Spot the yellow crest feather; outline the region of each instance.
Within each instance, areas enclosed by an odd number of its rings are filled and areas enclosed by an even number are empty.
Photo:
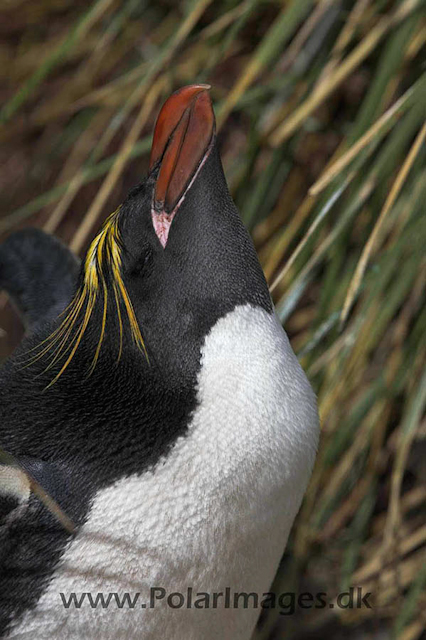
[[[105,269],[108,269],[112,285],[119,330],[119,347],[117,361],[121,359],[123,343],[123,319],[120,305],[123,304],[128,320],[133,341],[149,362],[148,356],[140,328],[121,274],[122,258],[118,220],[119,208],[108,217],[99,233],[92,242],[85,258],[83,283],[64,312],[64,320],[56,330],[45,340],[30,351],[37,351],[30,359],[27,366],[35,362],[48,353],[52,352],[52,358],[45,371],[49,369],[60,360],[64,360],[60,370],[46,388],[52,386],[64,372],[72,360],[80,344],[91,318],[96,303],[102,296],[103,308],[99,340],[95,352],[88,374],[92,373],[96,366],[104,338],[107,319],[108,301],[108,289],[105,277]],[[86,305],[83,316],[79,322],[84,305]]]

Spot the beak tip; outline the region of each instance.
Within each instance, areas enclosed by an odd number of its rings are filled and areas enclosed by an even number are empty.
[[[161,159],[171,136],[181,120],[186,110],[195,104],[200,96],[204,94],[208,100],[203,100],[204,106],[204,117],[208,120],[212,120],[214,125],[214,115],[210,97],[208,93],[211,88],[210,84],[195,84],[185,86],[174,92],[164,103],[158,115],[155,125],[149,165],[149,169],[152,170],[153,166]]]
[[[160,167],[156,182],[153,205],[154,210],[159,213],[162,209],[169,215],[186,191],[208,150],[215,131],[215,119],[209,91],[211,85],[203,84],[194,84],[182,88],[174,93],[167,99],[159,113],[155,127],[150,160],[150,170],[160,162]]]

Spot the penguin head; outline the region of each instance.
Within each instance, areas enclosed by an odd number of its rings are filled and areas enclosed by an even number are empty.
[[[65,321],[73,314],[73,323],[79,318],[79,327],[92,336],[95,365],[104,343],[109,342],[110,349],[139,351],[147,363],[160,363],[167,366],[199,359],[201,341],[218,319],[241,304],[258,305],[270,310],[271,302],[266,283],[249,235],[245,229],[229,193],[221,164],[216,137],[214,115],[207,85],[191,85],[176,92],[165,102],[157,119],[153,140],[149,172],[145,180],[131,191],[119,209],[109,217],[89,248],[83,262],[79,288],[69,309]]]

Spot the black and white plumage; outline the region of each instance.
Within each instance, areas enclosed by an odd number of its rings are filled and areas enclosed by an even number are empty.
[[[11,237],[0,249],[0,282],[15,297],[28,318],[29,334],[0,371],[0,444],[38,481],[76,525],[77,532],[71,536],[31,491],[21,470],[2,468],[0,481],[0,637],[74,640],[78,638],[126,639],[241,640],[250,638],[259,611],[250,609],[173,609],[158,601],[156,608],[63,608],[60,593],[141,593],[141,601],[148,601],[151,586],[184,593],[190,586],[194,592],[268,591],[309,479],[317,447],[318,419],[314,394],[276,317],[256,253],[227,190],[216,143],[213,116],[206,87],[194,85],[172,95],[157,120],[149,174],[105,224],[87,252],[77,278],[75,258],[55,240],[34,231]],[[49,265],[35,272],[33,262]]]

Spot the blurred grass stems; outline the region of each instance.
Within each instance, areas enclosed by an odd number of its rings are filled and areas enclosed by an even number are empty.
[[[406,466],[408,455],[417,429],[421,418],[426,408],[426,371],[425,369],[413,396],[407,407],[401,426],[398,451],[395,460],[391,480],[391,491],[389,508],[384,533],[384,544],[385,548],[391,544],[392,540],[396,534],[396,529],[401,521],[401,512],[400,503],[402,482],[404,470]]]
[[[322,191],[355,157],[376,137],[380,137],[386,134],[388,130],[412,103],[415,99],[420,100],[426,91],[426,73],[416,84],[408,89],[406,93],[375,122],[361,138],[331,166],[309,190],[310,195],[316,195]]]
[[[393,629],[393,638],[400,638],[404,629],[414,616],[420,599],[426,588],[426,557],[418,571],[418,575],[412,583],[408,592],[407,597],[395,621]],[[420,634],[423,629],[422,619],[416,625],[417,628],[420,622]]]
[[[198,0],[188,14],[175,35],[157,55],[150,68],[139,83],[119,113],[115,115],[95,149],[94,156],[97,160],[111,140],[119,124],[123,122],[133,107],[143,95],[149,82],[154,79],[164,65],[168,63],[189,34],[205,10],[212,0]],[[154,101],[152,97],[156,98],[156,91],[153,95],[149,94],[146,100],[147,108],[143,105],[138,118],[121,148],[105,180],[102,188],[71,241],[71,249],[77,253],[81,250],[85,243],[88,235],[107,197],[130,156],[131,148],[136,142],[138,136],[148,117]]]
[[[395,84],[402,68],[410,45],[411,39],[416,27],[421,20],[421,12],[415,11],[404,20],[390,33],[389,37],[378,52],[379,56],[374,75],[374,81],[370,86],[360,108],[355,124],[351,132],[350,142],[355,141],[363,134],[373,121],[377,119],[394,94]],[[416,82],[415,89],[416,93],[423,88],[423,93],[426,89],[424,84],[420,88]],[[413,95],[410,100],[419,99],[420,93],[416,99]],[[422,82],[426,80],[425,75]]]
[[[334,70],[341,60],[345,48],[350,44],[359,25],[365,16],[368,5],[371,4],[371,0],[357,0],[348,15],[343,27],[338,36],[330,54],[330,59],[320,73],[316,85],[317,86]]]
[[[60,115],[65,108],[69,114],[78,109],[82,101],[81,95],[86,96],[92,85],[101,66],[103,73],[112,68],[118,57],[123,54],[121,46],[119,52],[115,53],[115,48],[112,44],[117,35],[124,26],[126,20],[137,7],[141,8],[147,2],[138,0],[128,0],[117,14],[112,16],[107,28],[98,39],[91,55],[86,58],[79,68],[73,82],[66,85],[55,97],[53,101],[49,101],[47,105],[42,104],[34,115],[33,121],[35,125],[40,124]],[[89,96],[85,104],[89,103]]]
[[[395,11],[393,15],[383,17],[364,39],[340,64],[336,70],[322,81],[318,87],[302,105],[271,134],[270,141],[272,146],[277,146],[281,144],[296,131],[296,130],[306,119],[343,81],[375,48],[390,29],[403,20],[419,6],[421,0],[405,0]]]
[[[68,189],[72,188],[72,180],[64,184],[59,184],[47,192],[35,198],[25,205],[0,219],[0,234],[6,233],[45,207],[57,201]],[[81,185],[84,185],[101,177],[107,173],[113,165],[116,158],[116,154],[111,156],[84,170]],[[131,158],[136,158],[149,153],[151,145],[151,136],[147,136],[138,142],[133,148],[131,154]],[[75,195],[76,191],[74,191],[73,196]]]
[[[102,209],[105,204],[108,197],[116,183],[131,155],[131,151],[136,143],[142,130],[146,123],[159,95],[164,87],[164,81],[158,80],[148,91],[138,115],[134,121],[132,126],[114,162],[89,209],[71,241],[70,246],[71,250],[78,254],[81,250],[86,242],[90,232]]]
[[[115,0],[97,0],[91,7],[77,22],[75,26],[66,37],[57,49],[55,49],[45,62],[39,66],[32,76],[20,90],[4,105],[0,111],[0,124],[3,124],[10,119],[19,108],[30,98],[33,93],[46,77],[50,73],[59,65],[64,63],[68,54],[76,44],[82,40],[93,25],[107,11]]]
[[[48,233],[54,233],[64,218],[71,203],[84,182],[84,174],[79,169],[89,157],[98,137],[110,118],[110,113],[106,110],[102,110],[95,115],[78,139],[57,180],[57,185],[69,182],[64,194],[49,216],[42,228]]]
[[[271,294],[282,279],[291,268],[296,259],[304,248],[314,232],[323,221],[335,203],[351,181],[353,175],[350,174],[344,181],[342,185],[337,189],[327,201],[314,220],[283,268],[272,283],[270,287]]]
[[[227,33],[225,33],[222,41],[219,40],[217,45],[213,50],[207,65],[200,75],[200,81],[203,82],[208,78],[210,74],[219,61],[224,58],[235,42],[239,33],[244,26],[260,0],[247,0],[236,7],[223,16],[213,24],[208,26],[200,35],[201,39],[210,37],[216,34],[220,23],[220,27],[223,29],[225,25],[230,27]]]
[[[305,17],[313,4],[313,0],[292,0],[289,5],[284,7],[258,46],[245,69],[235,85],[229,93],[225,101],[218,111],[217,118],[217,124],[219,130],[220,128],[240,98],[255,80],[264,68],[274,60],[281,48],[285,46]]]
[[[64,188],[65,192],[60,204],[47,224],[47,230],[53,230],[58,222],[64,217],[69,206],[81,187],[93,176],[97,177],[102,174],[96,170],[95,165],[110,142],[119,124],[125,119],[144,91],[149,81],[170,58],[185,39],[211,0],[204,0],[197,3],[180,27],[176,34],[166,46],[162,54],[158,56],[147,73],[118,114],[116,114],[91,152],[91,156],[85,167],[79,168],[76,174]],[[81,225],[72,242],[72,249],[77,252],[80,250],[109,193],[129,158],[135,155],[134,150],[140,132],[149,114],[142,109],[143,119],[132,131],[128,142],[124,144],[121,151],[112,161],[112,168],[108,167],[109,175],[104,183],[105,186],[85,217],[85,222]],[[62,190],[61,186],[49,193],[45,194],[45,198],[32,203],[14,213],[10,221],[0,221],[0,233],[18,222],[22,221],[36,211],[39,202],[42,206]]]
[[[360,286],[369,259],[374,247],[377,242],[386,219],[401,189],[426,137],[426,122],[419,133],[397,177],[371,234],[364,248],[361,256],[357,265],[356,270],[349,286],[348,292],[343,307],[341,317],[341,323],[343,324],[347,318],[349,312]]]

